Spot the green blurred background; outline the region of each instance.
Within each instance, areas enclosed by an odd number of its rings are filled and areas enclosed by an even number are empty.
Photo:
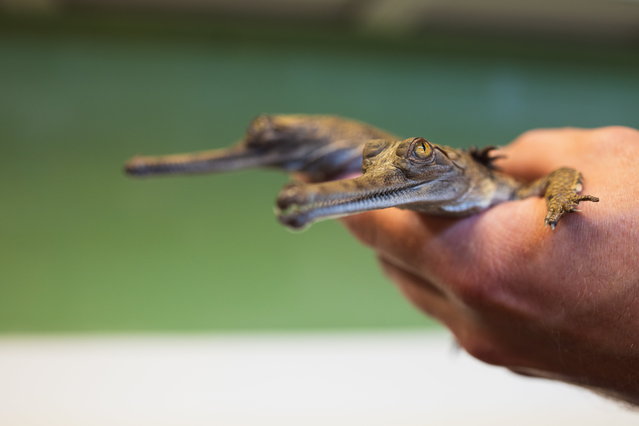
[[[223,175],[138,181],[125,178],[121,172],[123,161],[133,154],[156,154],[224,147],[240,138],[250,119],[260,113],[327,113],[360,119],[403,136],[421,135],[452,146],[505,144],[527,129],[539,127],[625,125],[639,127],[639,57],[636,43],[544,39],[441,31],[385,34],[354,31],[347,25],[239,18],[229,19],[146,14],[62,13],[44,16],[5,14],[0,19],[0,332],[168,331],[430,327],[434,324],[413,309],[380,273],[371,252],[356,243],[336,221],[322,222],[301,233],[290,233],[275,222],[272,201],[287,177],[272,171],[252,171]]]

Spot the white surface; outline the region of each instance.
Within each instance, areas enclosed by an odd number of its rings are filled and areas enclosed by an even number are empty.
[[[639,414],[583,390],[556,383],[519,377],[497,368],[483,365],[464,354],[454,352],[449,336],[422,333],[340,334],[303,334],[88,337],[0,337],[0,424],[21,426],[40,425],[155,425],[557,425],[639,425]]]

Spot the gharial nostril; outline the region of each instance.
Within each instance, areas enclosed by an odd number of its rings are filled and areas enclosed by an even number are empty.
[[[285,210],[292,206],[296,204],[300,204],[304,202],[304,194],[299,185],[292,184],[284,188],[280,193],[277,198],[276,203],[277,207],[282,210]]]
[[[276,202],[277,207],[282,210],[286,210],[291,204],[291,200],[287,197],[286,197],[282,194],[280,194],[277,199]]]

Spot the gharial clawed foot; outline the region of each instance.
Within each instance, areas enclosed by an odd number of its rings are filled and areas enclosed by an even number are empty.
[[[564,192],[566,193],[561,193],[550,195],[546,197],[548,211],[544,221],[545,225],[549,226],[554,230],[557,224],[557,223],[564,214],[574,212],[578,212],[578,206],[579,202],[584,201],[598,202],[600,198],[590,195],[580,195],[574,192]]]
[[[540,179],[529,186],[526,190],[534,192],[541,188],[544,188],[543,192],[547,207],[547,214],[545,218],[545,225],[549,226],[554,230],[559,220],[564,214],[578,211],[578,204],[582,201],[587,201],[598,202],[600,198],[589,195],[578,195],[583,187],[582,183],[583,181],[581,173],[573,168],[563,167],[554,171],[544,178]]]

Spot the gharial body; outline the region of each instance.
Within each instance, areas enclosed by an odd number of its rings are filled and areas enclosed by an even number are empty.
[[[534,196],[544,196],[547,206],[545,223],[553,229],[564,214],[576,211],[580,201],[599,201],[597,197],[579,194],[582,188],[582,176],[577,170],[563,167],[532,183],[521,182],[499,171],[493,163],[499,156],[490,156],[494,147],[479,149],[457,149],[432,143],[421,137],[403,139],[364,123],[332,116],[296,115],[263,115],[252,121],[243,140],[231,148],[194,153],[151,157],[133,157],[124,167],[128,174],[137,176],[218,172],[257,167],[270,167],[300,174],[304,180],[284,186],[277,199],[277,212],[280,222],[291,228],[302,228],[317,220],[382,208],[399,207],[439,216],[468,216],[502,202]],[[362,172],[360,176],[349,178],[343,177]]]

